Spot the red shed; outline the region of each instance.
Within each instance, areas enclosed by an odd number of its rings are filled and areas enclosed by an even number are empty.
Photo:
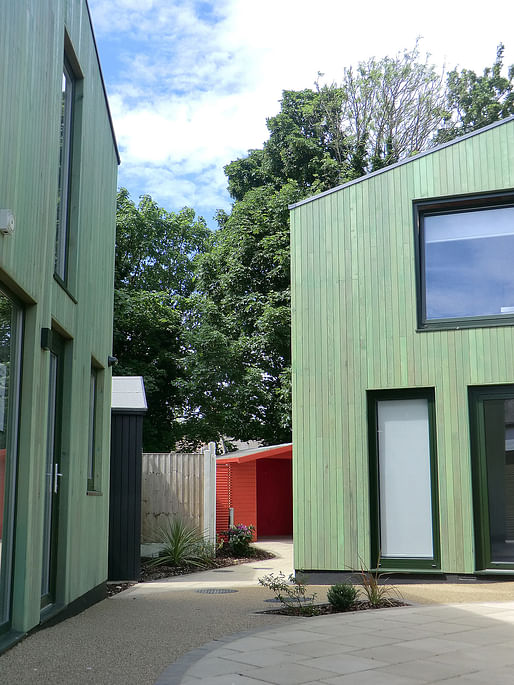
[[[255,539],[267,537],[292,535],[292,443],[239,451],[216,457],[216,533],[226,530],[229,525],[229,509],[234,508],[234,524],[254,525],[255,529]]]

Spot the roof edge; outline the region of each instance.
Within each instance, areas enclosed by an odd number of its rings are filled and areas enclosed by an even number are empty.
[[[111,130],[118,166],[121,164],[121,160],[118,146],[111,112],[104,78],[99,55],[93,23],[88,0],[85,0],[85,4],[88,16],[90,28],[96,55],[100,78],[105,100],[108,118]]]
[[[267,449],[260,448],[250,451],[244,451],[245,453],[238,456],[237,451],[223,455],[217,456],[216,463],[221,465],[229,463],[233,463],[240,464],[265,458],[272,459],[291,459],[292,455],[292,443],[286,443],[281,445],[268,447]]]
[[[320,198],[331,194],[379,175],[433,153],[456,144],[462,141],[507,123],[514,121],[514,115],[511,116],[476,130],[430,149],[425,150],[410,157],[407,157],[393,164],[350,181],[323,192],[304,199],[288,206],[289,210],[293,209],[316,200]]]

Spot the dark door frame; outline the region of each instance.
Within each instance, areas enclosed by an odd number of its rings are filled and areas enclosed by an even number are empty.
[[[475,543],[475,567],[477,573],[491,571],[505,570],[511,573],[514,569],[514,563],[492,561],[489,510],[489,502],[484,413],[484,400],[514,399],[514,384],[510,385],[480,386],[469,387],[470,440],[471,456],[473,504]]]
[[[47,428],[48,433],[45,460],[45,500],[43,540],[43,545],[48,542],[48,551],[43,548],[42,567],[41,609],[45,610],[56,603],[59,532],[59,507],[61,483],[62,435],[62,422],[65,355],[65,342],[53,329],[47,346],[50,352],[49,384]],[[47,582],[43,585],[43,574],[47,575]]]

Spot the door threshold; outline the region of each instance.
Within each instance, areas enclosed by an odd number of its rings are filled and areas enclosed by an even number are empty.
[[[54,604],[56,603],[45,606],[40,613],[40,623],[43,624],[54,618],[58,614],[63,610],[64,606],[63,604]]]

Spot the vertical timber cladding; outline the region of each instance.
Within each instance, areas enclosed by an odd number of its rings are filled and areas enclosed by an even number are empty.
[[[478,328],[418,332],[413,201],[514,188],[514,123],[513,118],[354,182],[294,207],[291,219],[293,320],[292,325],[293,372],[294,508],[295,568],[314,569],[357,569],[362,561],[370,565],[370,517],[366,393],[370,390],[434,387],[442,571],[468,573],[475,571],[470,456],[468,386],[514,382],[514,331],[512,327]]]
[[[253,525],[256,529],[253,536],[254,541],[258,537],[257,522],[256,472],[256,460],[231,465],[231,505],[234,509],[234,524]]]
[[[112,412],[111,427],[110,490],[108,574],[109,580],[138,580],[140,572],[141,530],[141,491],[142,467],[143,414],[124,413],[120,410]]]
[[[112,304],[117,156],[86,0],[19,0],[0,3],[0,26],[8,28],[0,43],[2,110],[2,134],[0,138],[0,184],[1,208],[12,210],[17,220],[14,234],[0,237],[0,285],[8,288],[16,296],[23,311],[23,343],[16,508],[11,631],[26,632],[40,622],[43,497],[50,356],[49,351],[41,348],[41,329],[58,331],[65,341],[65,386],[63,394],[62,469],[59,521],[59,539],[56,608],[64,606],[101,585],[107,578],[107,559],[110,399],[110,372],[107,368],[107,357],[112,351]],[[72,185],[78,190],[72,197],[71,217],[75,227],[69,246],[75,273],[65,288],[54,279],[61,92],[65,44],[76,62],[82,84],[80,140],[74,153]],[[92,364],[105,369],[103,387],[99,399],[98,444],[99,488],[93,497],[88,495],[89,382]]]
[[[216,533],[218,534],[229,529],[229,510],[231,506],[231,470],[232,466],[229,464],[216,464]]]

